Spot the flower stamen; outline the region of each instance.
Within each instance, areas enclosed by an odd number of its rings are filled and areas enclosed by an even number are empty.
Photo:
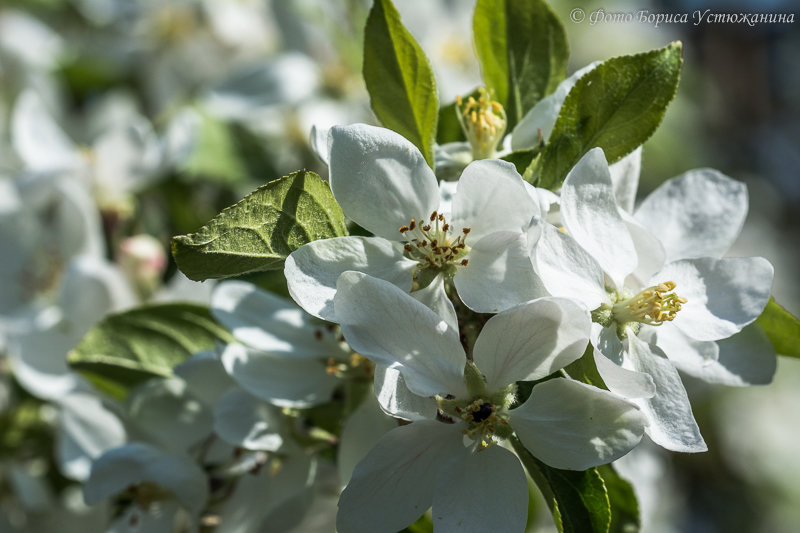
[[[619,324],[634,322],[651,325],[659,325],[666,321],[671,321],[675,319],[683,304],[687,303],[687,299],[679,296],[673,292],[677,285],[672,281],[668,281],[644,289],[634,296],[617,302],[611,307],[612,318]]]
[[[444,270],[450,264],[466,266],[469,261],[463,257],[470,251],[465,242],[466,237],[470,232],[470,228],[461,228],[461,232],[455,236],[451,234],[452,226],[448,223],[444,214],[434,211],[428,218],[432,224],[418,225],[413,218],[408,225],[401,226],[399,230],[405,241],[403,248],[411,259],[417,260],[419,269],[431,268],[440,270]]]
[[[478,99],[470,95],[465,102],[460,95],[456,100],[456,107],[458,119],[464,133],[470,143],[473,159],[484,159],[493,157],[496,149],[506,130],[507,124],[507,116],[501,104],[491,99],[486,89],[480,87]]]

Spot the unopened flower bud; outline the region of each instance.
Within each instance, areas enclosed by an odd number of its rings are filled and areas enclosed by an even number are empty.
[[[161,277],[167,267],[167,259],[164,247],[160,241],[146,233],[126,238],[119,246],[118,263],[125,273],[134,284],[141,295],[146,298],[152,294],[160,285]]]
[[[505,111],[500,103],[491,99],[489,93],[484,89],[480,87],[478,99],[471,96],[464,100],[459,96],[456,101],[456,111],[462,129],[470,144],[474,159],[484,159],[493,157],[497,147],[506,130],[507,124],[507,119]]]

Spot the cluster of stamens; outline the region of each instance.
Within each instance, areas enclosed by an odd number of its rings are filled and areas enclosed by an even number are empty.
[[[468,265],[468,259],[464,258],[468,251],[465,240],[471,228],[462,228],[460,233],[453,238],[450,234],[451,227],[447,222],[443,214],[434,211],[427,220],[418,222],[413,218],[408,225],[399,228],[400,233],[404,236],[405,243],[404,248],[411,258],[417,260],[420,268],[427,268],[442,269],[450,263],[457,263],[463,266]]]
[[[687,303],[687,299],[680,297],[673,292],[676,286],[675,282],[667,281],[656,286],[648,287],[632,297],[615,303],[612,307],[612,316],[616,322],[621,323],[636,322],[651,325],[659,325],[666,321],[671,321],[675,319],[683,304]]]
[[[483,159],[492,157],[498,144],[505,132],[507,124],[507,116],[502,106],[499,102],[492,100],[485,89],[480,88],[478,99],[470,95],[465,102],[460,95],[456,98],[457,115],[461,126],[471,146],[474,159]]]
[[[349,379],[368,378],[371,380],[374,369],[374,365],[369,359],[358,353],[352,352],[346,362],[332,357],[327,360],[326,367],[326,373],[343,379]]]
[[[506,417],[498,413],[497,406],[482,399],[477,399],[464,408],[456,406],[452,409],[468,424],[467,428],[462,429],[462,433],[478,443],[478,449],[487,449],[490,445],[498,443],[493,436],[498,432],[498,428],[502,426],[500,433],[504,434],[510,431],[510,426]]]

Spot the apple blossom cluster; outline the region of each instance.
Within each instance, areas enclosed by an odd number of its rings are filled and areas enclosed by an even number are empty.
[[[568,48],[563,25],[545,1],[476,0],[471,26],[481,72],[479,86],[440,105],[458,76],[434,76],[430,61],[390,0],[335,10],[322,1],[313,13],[328,22],[327,34],[307,26],[312,9],[281,2],[248,2],[141,2],[73,2],[80,19],[110,46],[97,56],[124,65],[125,90],[105,94],[97,87],[60,98],[55,68],[59,37],[26,13],[0,8],[0,51],[25,73],[20,87],[8,88],[8,132],[0,128],[0,200],[0,276],[0,414],[10,429],[0,428],[0,509],[9,510],[0,530],[34,531],[43,508],[58,508],[48,519],[66,531],[248,533],[252,532],[435,533],[492,531],[525,533],[546,505],[559,531],[631,531],[641,526],[636,493],[618,461],[651,445],[676,453],[708,450],[681,375],[727,386],[767,385],[777,370],[776,332],[756,319],[784,311],[772,300],[773,266],[763,257],[728,257],[748,213],[746,185],[711,168],[688,170],[638,199],[642,151],[678,88],[682,44],[589,64],[567,77]],[[342,42],[354,20],[364,25],[364,56],[353,61]],[[464,15],[457,4],[425,2],[439,23]],[[415,29],[427,48],[435,48],[446,27]],[[356,86],[352,62],[361,68],[374,117]],[[6,35],[21,35],[37,45],[28,50]],[[173,234],[171,260],[159,239]],[[281,26],[281,46],[270,40],[275,26]]]
[[[415,147],[392,131],[360,124],[330,129],[330,187],[347,216],[376,236],[318,240],[302,246],[287,258],[285,271],[291,295],[308,313],[339,324],[351,348],[377,365],[396,370],[398,381],[390,385],[396,398],[421,397],[436,400],[427,412],[413,413],[401,403],[383,408],[390,415],[409,422],[387,433],[357,467],[339,502],[338,531],[396,531],[411,524],[430,505],[436,530],[453,531],[464,520],[479,530],[523,531],[527,514],[526,485],[520,461],[507,446],[514,438],[537,459],[556,469],[582,470],[612,461],[636,446],[643,434],[669,450],[695,452],[706,450],[677,369],[710,382],[740,385],[770,382],[775,365],[750,365],[750,350],[771,353],[759,335],[741,337],[737,349],[723,342],[759,317],[769,298],[774,270],[764,258],[721,258],[737,236],[748,207],[745,187],[716,171],[701,168],[668,181],[631,211],[621,205],[620,196],[637,188],[639,151],[610,169],[601,148],[589,151],[568,174],[557,197],[528,185],[510,163],[494,159],[477,160],[467,165],[457,183],[442,182],[440,193],[434,174]],[[577,381],[562,369],[584,356],[596,366],[602,388]],[[518,394],[520,382],[536,382],[526,399]],[[468,327],[477,321],[482,325],[476,338]]]

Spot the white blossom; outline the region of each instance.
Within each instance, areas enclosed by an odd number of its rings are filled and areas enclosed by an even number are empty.
[[[479,530],[523,531],[527,514],[527,492],[524,472],[515,455],[496,443],[515,432],[524,445],[542,461],[557,468],[584,469],[616,459],[634,447],[643,433],[644,419],[635,406],[609,392],[561,377],[536,385],[528,400],[511,410],[517,380],[540,380],[581,356],[588,340],[590,322],[587,312],[567,299],[543,298],[504,311],[488,320],[474,346],[473,361],[468,361],[456,330],[439,316],[392,284],[358,272],[345,272],[339,279],[335,305],[345,336],[352,347],[376,362],[398,370],[411,391],[422,396],[436,396],[441,419],[417,420],[386,433],[355,470],[340,500],[337,527],[341,533],[395,531],[414,522],[431,504],[437,530],[452,530],[458,522]]]

